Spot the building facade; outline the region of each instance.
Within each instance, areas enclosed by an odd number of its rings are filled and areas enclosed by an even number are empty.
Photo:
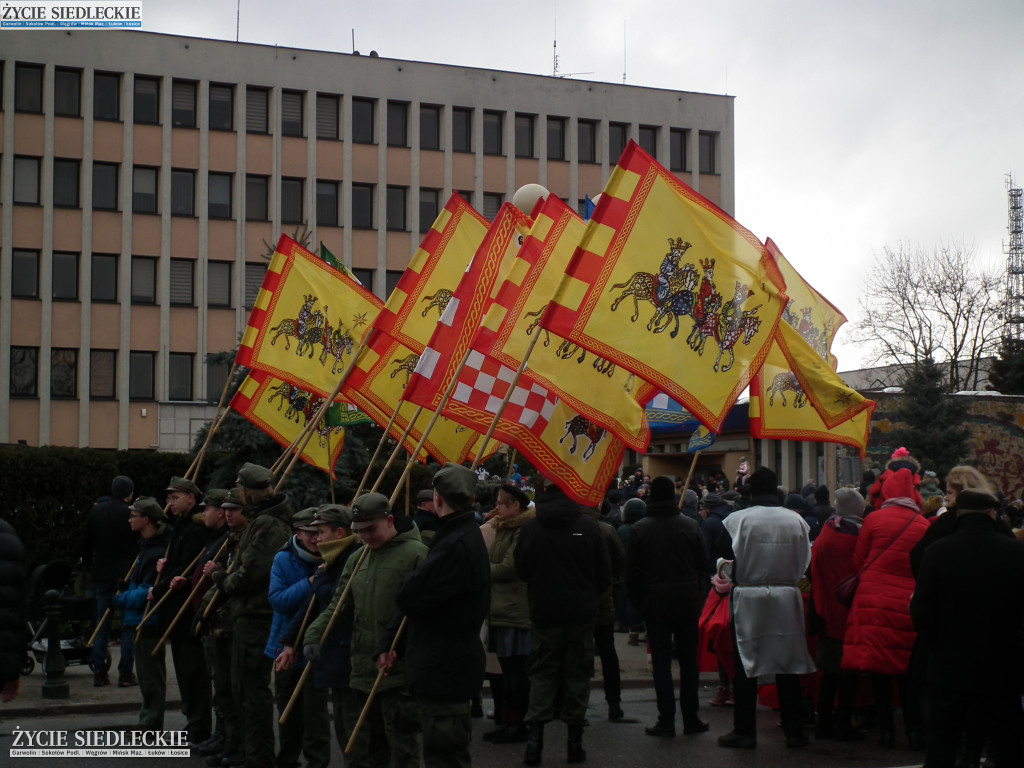
[[[272,247],[283,231],[315,250],[321,242],[382,298],[387,295],[450,194],[457,190],[488,219],[522,184],[539,183],[574,206],[599,193],[627,140],[632,138],[687,183],[730,213],[734,205],[733,99],[728,97],[362,56],[126,31],[28,31],[4,34],[0,83],[0,442],[106,448],[188,450],[194,431],[213,415],[228,366],[207,364],[206,355],[234,350],[262,279]]]

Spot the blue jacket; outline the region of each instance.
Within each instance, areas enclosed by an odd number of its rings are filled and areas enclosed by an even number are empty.
[[[271,569],[268,596],[273,613],[270,632],[264,654],[271,658],[275,658],[283,651],[282,635],[292,617],[300,611],[304,611],[313,589],[309,579],[322,561],[320,557],[311,553],[300,546],[293,535],[275,556]]]

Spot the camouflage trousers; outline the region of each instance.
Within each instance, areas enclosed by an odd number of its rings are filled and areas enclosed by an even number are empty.
[[[376,694],[353,746],[352,757],[356,764],[379,768],[420,768],[420,724],[418,707],[415,699],[402,689],[391,689]],[[367,694],[359,691],[354,691],[360,707],[366,704]]]

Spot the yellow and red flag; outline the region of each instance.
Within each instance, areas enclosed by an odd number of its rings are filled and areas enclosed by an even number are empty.
[[[629,142],[611,178],[541,325],[611,362],[624,367],[681,403],[712,431],[718,432],[727,413],[762,363],[787,300],[784,281],[776,265],[757,238],[723,211],[673,176],[633,142]]]
[[[538,326],[540,318],[561,280],[585,229],[584,221],[555,195],[548,195],[536,212],[533,226],[499,288],[472,343],[473,348],[516,370],[527,353],[534,334],[540,335],[529,357],[528,368],[531,378],[556,394],[570,407],[590,421],[610,431],[636,451],[645,452],[650,440],[650,432],[644,416],[644,404],[657,392],[656,388],[609,360],[598,356]]]
[[[341,374],[366,331],[381,309],[381,301],[347,275],[335,269],[288,237],[281,235],[247,324],[236,357],[238,364],[292,383],[325,398],[334,391]]]
[[[781,323],[769,354],[751,385],[749,416],[752,436],[759,438],[832,442],[858,447],[862,458],[865,454],[872,414],[876,404],[846,385],[814,348],[789,323]]]
[[[283,447],[289,447],[323,403],[324,398],[292,384],[260,371],[251,371],[231,400],[230,407],[251,422]],[[334,468],[343,448],[345,425],[367,420],[365,415],[341,402],[334,402],[318,425],[315,433],[300,455],[301,459],[334,477]]]
[[[422,352],[469,264],[488,231],[488,222],[457,194],[453,193],[418,248],[374,324],[377,330],[387,334],[417,354]]]
[[[510,203],[504,203],[500,208],[470,264],[460,281],[444,313],[438,322],[402,397],[432,410],[438,409],[442,397],[464,356],[499,283],[497,278],[507,272],[530,228],[531,220]]]

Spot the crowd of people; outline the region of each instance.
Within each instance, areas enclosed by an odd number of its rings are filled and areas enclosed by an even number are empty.
[[[493,698],[495,727],[482,738],[494,744],[523,744],[526,765],[542,763],[546,725],[565,722],[567,762],[585,761],[584,730],[596,657],[600,662],[609,721],[624,719],[614,631],[629,631],[631,643],[647,642],[658,717],[644,732],[657,739],[677,736],[677,702],[684,736],[708,732],[699,710],[700,671],[717,671],[720,685],[710,705],[733,707],[733,729],[717,738],[723,749],[755,749],[757,701],[778,706],[785,746],[803,748],[811,739],[857,741],[872,727],[882,746],[926,750],[926,768],[979,765],[984,754],[998,768],[1021,765],[1024,679],[1024,545],[1018,506],[1004,504],[993,485],[973,467],[957,466],[940,483],[901,448],[878,476],[866,475],[862,489],[813,486],[788,494],[771,470],[742,463],[732,483],[720,474],[685,488],[680,480],[635,473],[596,509],[584,509],[542,476],[495,483],[453,463],[438,470],[409,516],[392,509],[386,496],[369,492],[348,503],[297,509],[264,466],[239,467],[235,488],[200,490],[189,478],[171,478],[164,503],[135,496],[131,479],[119,476],[86,517],[83,558],[91,571],[98,618],[108,606],[120,612],[118,686],[139,688],[139,727],[161,730],[165,727],[167,646],[178,681],[190,744],[212,766],[327,766],[332,734],[354,766],[467,766],[472,718],[486,675]],[[23,602],[25,552],[10,526],[0,520],[0,612],[6,622]],[[7,668],[24,654],[24,637],[0,628],[0,691],[5,702],[18,695],[18,670]],[[94,685],[110,685],[109,622],[93,648]],[[679,664],[678,692],[673,681],[673,660]]]

